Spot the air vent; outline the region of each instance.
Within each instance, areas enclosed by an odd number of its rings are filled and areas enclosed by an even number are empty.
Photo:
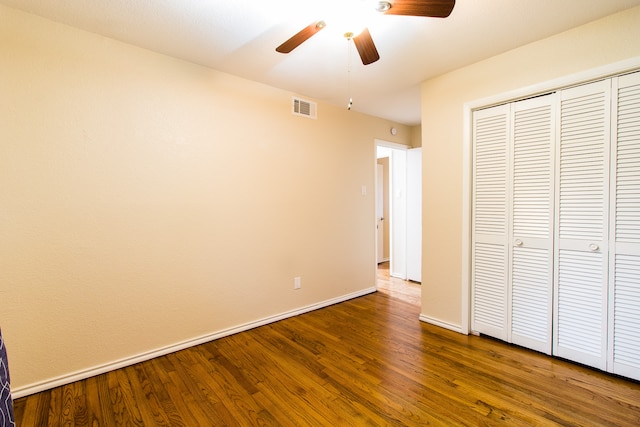
[[[292,108],[293,109],[292,113],[295,115],[302,116],[315,119],[317,118],[317,104],[313,102],[307,101],[299,98],[293,97]]]

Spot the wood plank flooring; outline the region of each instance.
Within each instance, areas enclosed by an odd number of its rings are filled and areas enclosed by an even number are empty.
[[[398,298],[409,303],[420,306],[421,304],[421,284],[414,282],[397,278],[390,275],[390,262],[385,262],[378,264],[377,275],[377,290],[394,298]]]
[[[640,426],[640,384],[486,338],[458,334],[418,321],[419,305],[388,294],[382,291],[85,380],[15,400],[16,426],[401,426],[480,426],[497,425],[520,426]]]

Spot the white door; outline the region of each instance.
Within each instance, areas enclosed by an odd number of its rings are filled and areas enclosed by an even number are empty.
[[[381,263],[385,261],[384,252],[384,185],[384,166],[378,163],[376,166],[376,231],[377,263]]]
[[[614,373],[640,380],[640,73],[634,73],[614,79],[614,86],[618,101],[613,103],[614,109],[613,113],[616,132],[613,134],[612,155],[612,177],[616,178],[611,187],[613,197],[611,205],[610,249],[609,280],[610,286],[609,301],[609,370]]]
[[[422,244],[422,148],[415,148],[407,151],[407,279],[417,282],[421,282]]]
[[[640,72],[562,90],[554,94],[473,112],[472,229],[471,242],[472,330],[631,378],[640,380]]]
[[[510,215],[509,247],[511,256],[510,265],[510,315],[511,333],[510,342],[550,354],[552,349],[553,267],[553,241],[554,169],[553,165],[555,129],[555,93],[513,103],[512,109],[512,155],[510,181],[511,196],[509,201]]]
[[[556,287],[554,319],[555,335],[554,354],[574,361],[605,370],[607,358],[607,295],[609,170],[611,81],[606,80],[561,91],[558,141],[556,155],[556,255],[555,279]]]
[[[504,340],[508,340],[508,251],[508,240],[507,179],[509,148],[510,120],[510,105],[503,105],[474,112],[473,125],[472,250],[472,330]]]
[[[390,224],[390,275],[402,279],[407,279],[407,260],[406,256],[407,248],[407,229],[406,222],[407,214],[406,183],[407,179],[406,172],[406,150],[392,149],[390,155],[390,216],[389,220]]]
[[[474,136],[472,292],[473,330],[549,354],[552,350],[553,269],[553,207],[554,173],[553,162],[555,129],[554,124],[555,94],[543,96],[474,112]]]

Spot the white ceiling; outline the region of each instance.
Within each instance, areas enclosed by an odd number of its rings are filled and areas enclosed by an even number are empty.
[[[409,125],[420,124],[420,83],[424,80],[599,18],[640,4],[640,0],[458,0],[450,17],[444,19],[382,15],[375,16],[367,24],[381,57],[379,61],[363,67],[355,49],[350,49],[342,30],[333,33],[331,13],[337,11],[340,16],[346,4],[359,4],[369,0],[39,0],[0,0],[2,4],[92,32],[296,93],[346,107],[349,97],[353,97],[353,110]],[[298,31],[317,19],[325,19],[327,27],[287,55],[275,52],[275,48]]]

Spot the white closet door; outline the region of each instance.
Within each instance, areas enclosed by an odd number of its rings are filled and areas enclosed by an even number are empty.
[[[610,81],[606,80],[561,91],[560,118],[556,162],[557,189],[556,194],[556,257],[555,278],[556,288],[554,318],[554,354],[572,360],[601,369],[606,369],[607,325],[608,201],[609,150],[610,130]]]
[[[549,354],[552,349],[553,267],[553,243],[554,169],[553,165],[555,129],[555,93],[518,102],[513,105],[513,160],[511,183],[511,250],[511,342]]]
[[[473,121],[473,180],[472,225],[472,330],[507,341],[508,335],[507,303],[508,299],[508,240],[507,177],[509,153],[509,104],[474,112]]]
[[[617,101],[614,105],[615,128],[613,133],[612,162],[614,181],[611,187],[612,197],[612,211],[610,277],[610,289],[609,370],[615,373],[640,380],[640,72],[613,79]]]

